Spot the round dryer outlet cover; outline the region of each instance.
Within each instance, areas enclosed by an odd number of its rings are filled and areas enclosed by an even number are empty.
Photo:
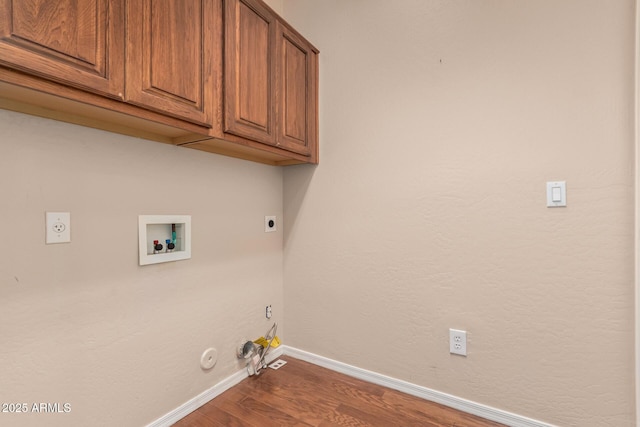
[[[201,360],[201,367],[206,370],[208,370],[214,367],[217,361],[217,350],[214,348],[210,348],[206,350],[202,353]]]

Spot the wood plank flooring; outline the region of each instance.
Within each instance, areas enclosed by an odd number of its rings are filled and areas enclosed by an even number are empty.
[[[317,427],[340,426],[358,426],[483,427],[497,427],[503,425],[390,389],[359,380],[291,357],[281,357],[288,363],[278,370],[267,369],[258,376],[250,377],[206,404],[177,423],[173,427],[226,427],[247,426],[254,427],[277,426],[313,426]]]

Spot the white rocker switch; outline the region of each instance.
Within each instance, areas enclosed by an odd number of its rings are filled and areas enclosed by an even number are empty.
[[[566,207],[566,181],[553,181],[551,182],[547,182],[547,207]]]

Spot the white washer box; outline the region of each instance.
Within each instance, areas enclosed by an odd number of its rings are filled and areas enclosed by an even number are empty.
[[[187,259],[191,258],[191,215],[139,215],[139,265],[144,265],[175,261]],[[172,234],[174,226],[176,234],[175,243],[175,248],[171,251],[167,251],[167,247],[166,240],[173,240]],[[154,253],[154,242],[156,239],[164,248],[157,253]]]

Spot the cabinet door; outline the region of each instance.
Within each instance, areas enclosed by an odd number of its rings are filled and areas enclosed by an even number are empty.
[[[276,19],[272,12],[260,2],[252,0],[225,0],[225,38],[224,75],[225,92],[224,96],[225,114],[225,132],[268,144],[275,144],[275,108],[274,89],[275,63],[274,58]]]
[[[276,93],[278,94],[277,145],[282,148],[304,155],[311,155],[315,152],[317,141],[317,53],[312,46],[301,37],[283,25],[278,24],[276,53],[277,63],[276,72],[277,80]]]
[[[221,13],[213,8],[214,0],[129,0],[127,4],[127,53],[126,69],[127,81],[126,100],[131,103],[206,126],[211,126],[213,105],[211,84],[212,80],[211,58],[205,61],[205,55],[215,54],[210,47],[214,36],[214,13]]]
[[[124,71],[124,17],[123,0],[60,0],[56,1],[42,0],[19,1],[15,0],[0,0],[0,64],[48,79],[112,97],[122,98]]]

